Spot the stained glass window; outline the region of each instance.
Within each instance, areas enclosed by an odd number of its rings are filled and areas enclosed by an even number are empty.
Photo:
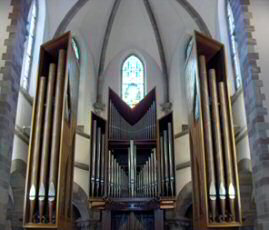
[[[24,50],[24,56],[23,63],[21,80],[21,84],[24,89],[28,90],[29,86],[30,77],[32,60],[33,56],[33,51],[35,36],[36,27],[37,13],[37,5],[36,0],[34,0],[32,3],[29,13],[27,23],[27,31],[28,31],[25,44]]]
[[[72,47],[74,51],[76,58],[79,62],[80,59],[80,53],[78,45],[75,39],[73,37],[72,39]]]
[[[230,44],[230,48],[232,56],[233,63],[233,67],[235,79],[235,86],[236,90],[240,88],[242,83],[241,81],[242,81],[241,75],[240,64],[238,48],[238,44],[236,39],[236,35],[234,18],[230,3],[231,2],[227,1],[227,12],[229,31]]]
[[[125,102],[132,108],[141,100],[144,98],[145,91],[144,80],[144,68],[143,64],[140,59],[136,56],[134,55],[130,55],[124,62],[122,66],[122,97]]]

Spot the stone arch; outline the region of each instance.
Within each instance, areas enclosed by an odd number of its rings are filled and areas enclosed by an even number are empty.
[[[81,187],[75,182],[73,182],[73,196],[72,203],[78,210],[80,214],[82,220],[88,220],[89,218],[88,200],[88,196],[87,195]]]
[[[192,204],[192,182],[188,182],[182,189],[179,193],[177,197],[176,206],[176,214],[179,216],[186,216],[188,210]]]

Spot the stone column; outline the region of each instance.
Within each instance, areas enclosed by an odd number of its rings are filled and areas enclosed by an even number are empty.
[[[10,183],[10,174],[11,160],[13,141],[14,130],[18,96],[24,48],[24,43],[25,39],[27,18],[31,1],[32,0],[11,0],[12,11],[8,16],[11,21],[9,26],[7,26],[6,30],[9,34],[8,38],[3,42],[6,47],[6,51],[0,58],[5,62],[4,66],[0,68],[0,228],[5,230],[8,204],[8,195]]]

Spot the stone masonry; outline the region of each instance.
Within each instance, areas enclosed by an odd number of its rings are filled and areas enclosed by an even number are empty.
[[[31,1],[32,0],[11,0],[12,11],[9,15],[9,19],[11,19],[11,23],[6,29],[9,34],[8,38],[3,42],[6,47],[6,52],[0,58],[4,61],[4,65],[0,70],[2,77],[0,80],[0,208],[1,212],[0,217],[0,229],[5,229],[6,223],[8,203],[8,198],[10,182],[11,155],[12,153],[13,139],[18,96],[22,64],[26,31],[27,18]]]
[[[255,52],[256,41],[253,37],[252,32],[256,29],[251,24],[251,20],[252,16],[248,8],[250,1],[248,0],[231,0],[230,2],[234,16],[236,31],[236,37],[239,47],[239,53],[240,65],[242,76],[246,113],[251,156],[252,160],[253,180],[257,213],[257,230],[265,230],[269,229],[269,169],[269,153],[268,149],[269,139],[267,133],[269,126],[269,124],[265,122],[265,116],[268,112],[263,103],[265,99],[265,96],[262,92],[263,82],[260,78],[259,74],[260,72],[260,68],[257,64],[257,60],[259,59],[259,54]]]

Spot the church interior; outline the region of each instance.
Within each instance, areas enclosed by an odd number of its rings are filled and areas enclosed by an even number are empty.
[[[269,0],[48,0],[1,0],[0,6],[0,230],[34,229],[85,230],[104,229],[108,230],[143,229],[169,230],[216,229],[269,230],[269,77],[269,44],[268,39]]]

